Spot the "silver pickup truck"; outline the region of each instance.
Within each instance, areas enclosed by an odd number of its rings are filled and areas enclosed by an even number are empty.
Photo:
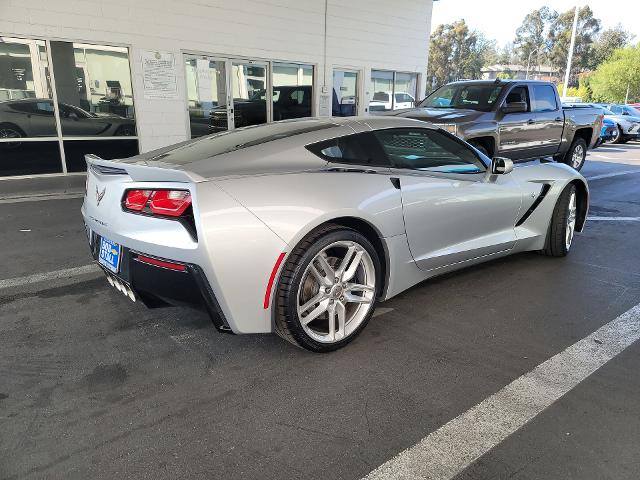
[[[583,166],[588,148],[593,148],[600,134],[603,116],[601,110],[594,108],[563,108],[556,88],[552,83],[527,80],[498,80],[494,81],[463,81],[451,83],[438,88],[414,108],[389,112],[389,115],[402,116],[430,122],[467,141],[489,157],[499,156],[517,160],[525,160],[548,157],[567,164],[579,171]]]

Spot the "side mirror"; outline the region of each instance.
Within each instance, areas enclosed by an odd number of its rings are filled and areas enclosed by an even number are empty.
[[[501,109],[503,113],[519,113],[526,112],[527,110],[527,103],[525,102],[512,102],[510,103],[506,103]]]
[[[514,165],[512,160],[507,158],[501,157],[493,157],[491,164],[491,174],[496,175],[505,175],[509,173],[513,170]]]

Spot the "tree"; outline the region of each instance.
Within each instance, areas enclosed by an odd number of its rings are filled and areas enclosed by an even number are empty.
[[[621,25],[619,25],[614,28],[605,30],[599,35],[598,39],[594,42],[590,58],[591,61],[590,66],[591,69],[596,69],[598,65],[602,64],[610,58],[616,49],[624,47],[628,44],[631,39],[632,35],[623,29]]]
[[[593,13],[588,5],[579,10],[578,23],[569,84],[576,85],[576,74],[587,70],[591,63],[590,55],[596,37],[601,28],[601,21],[593,17]],[[552,65],[558,68],[563,76],[565,72],[575,10],[572,9],[561,14],[553,15],[549,29],[549,58]]]
[[[427,77],[433,87],[464,78],[469,79],[480,78],[482,68],[486,62],[497,56],[495,42],[488,40],[478,32],[470,30],[465,21],[462,19],[450,24],[439,25],[432,34],[429,53]]]
[[[557,13],[545,6],[526,15],[522,23],[516,31],[516,36],[513,45],[519,61],[525,66],[531,57],[532,65],[537,65],[537,61],[540,57],[544,57],[548,48],[548,36],[549,22],[554,19]]]
[[[628,102],[636,102],[640,101],[640,43],[636,46],[615,50],[613,54],[609,60],[599,66],[590,78],[589,84],[593,92],[593,97],[596,101],[618,103],[624,103],[628,93]]]
[[[518,58],[514,48],[514,44],[510,42],[505,44],[499,53],[496,63],[505,65],[514,64],[518,63]]]

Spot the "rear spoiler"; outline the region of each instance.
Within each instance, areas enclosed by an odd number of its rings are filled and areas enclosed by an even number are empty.
[[[90,169],[100,175],[128,175],[133,181],[158,181],[181,182],[193,182],[197,183],[206,181],[206,179],[192,172],[176,169],[174,165],[155,162],[155,166],[148,166],[145,161],[133,162],[114,160],[105,160],[93,154],[86,154],[85,159],[88,171]]]

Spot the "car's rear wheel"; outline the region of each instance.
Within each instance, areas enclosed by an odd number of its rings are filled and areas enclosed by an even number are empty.
[[[315,352],[328,352],[342,347],[354,339],[367,324],[374,310],[379,289],[380,261],[374,247],[363,235],[354,230],[335,225],[330,225],[312,233],[299,244],[290,255],[281,275],[277,295],[276,333],[291,343]]]
[[[583,167],[586,158],[587,146],[585,140],[581,138],[575,138],[568,151],[564,158],[563,164],[564,162],[573,168],[578,171]]]
[[[571,247],[574,238],[577,216],[577,193],[575,185],[569,184],[562,192],[555,206],[548,232],[545,247],[541,252],[547,256],[562,257],[567,255]]]
[[[616,144],[618,144],[622,142],[623,136],[622,128],[618,125],[617,124],[614,132],[612,132],[612,136],[611,143]]]

